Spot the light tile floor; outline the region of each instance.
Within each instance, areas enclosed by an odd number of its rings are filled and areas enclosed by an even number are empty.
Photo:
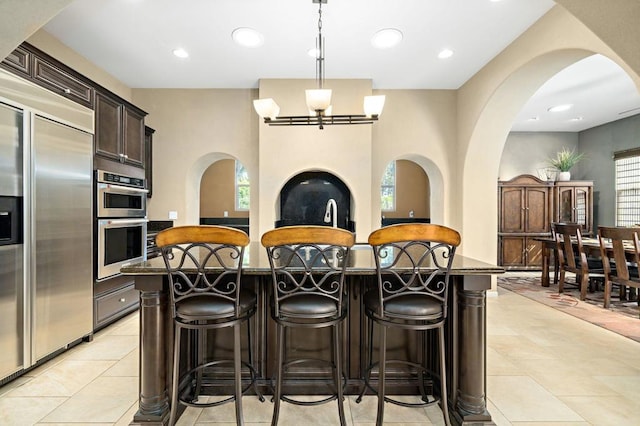
[[[499,289],[497,297],[488,297],[487,380],[488,408],[496,425],[616,425],[640,425],[640,344],[614,333],[505,290]],[[127,425],[137,409],[138,314],[133,314],[96,334],[93,342],[80,344],[53,360],[0,388],[0,425],[92,425]],[[283,403],[280,425],[337,425],[337,410],[334,403],[317,407],[301,407]],[[438,408],[415,409],[387,405],[385,425],[444,424]],[[235,425],[233,405],[205,409],[188,409],[179,421],[180,425]],[[362,426],[375,425],[376,398],[370,395],[359,405],[351,395],[345,405],[348,424]],[[253,396],[244,397],[245,422],[257,425],[269,425],[273,405],[269,402],[260,403]]]

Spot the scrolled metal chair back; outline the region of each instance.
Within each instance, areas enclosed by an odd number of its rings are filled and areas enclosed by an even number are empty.
[[[457,231],[440,225],[428,224],[400,224],[379,229],[370,235],[369,242],[373,248],[378,280],[379,306],[378,316],[390,316],[385,310],[385,305],[391,301],[411,297],[427,297],[442,304],[442,311],[435,317],[416,318],[416,314],[405,317],[398,313],[391,315],[399,319],[424,320],[426,321],[445,320],[447,313],[448,287],[450,273],[456,250],[460,242],[460,236]]]
[[[344,278],[350,249],[354,243],[354,238],[353,234],[342,229],[318,226],[291,226],[276,229],[265,233],[262,239],[262,244],[266,248],[272,273],[274,310],[275,316],[280,316],[280,304],[285,301],[308,295],[329,299],[335,302],[339,313],[343,310]]]
[[[239,294],[245,247],[250,242],[246,233],[232,228],[202,225],[170,228],[159,233],[157,237],[157,244],[161,251],[169,278],[172,316],[176,318],[176,306],[191,300],[208,298],[214,304],[216,300],[233,303],[235,307],[233,315],[238,317],[239,309]],[[224,312],[221,317],[227,317],[230,315]]]

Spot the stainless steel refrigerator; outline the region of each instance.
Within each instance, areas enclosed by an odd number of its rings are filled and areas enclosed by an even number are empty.
[[[7,381],[56,352],[92,333],[93,304],[92,201],[93,116],[91,111],[12,76],[0,72],[0,227],[5,238],[0,240],[0,309],[2,317],[0,332],[0,384]]]

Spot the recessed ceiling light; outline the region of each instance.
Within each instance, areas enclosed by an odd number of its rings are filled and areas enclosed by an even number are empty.
[[[535,117],[531,117],[526,121],[538,121],[539,119],[539,117],[537,116],[533,116]]]
[[[264,38],[262,34],[252,28],[242,27],[240,28],[236,28],[232,33],[232,39],[238,44],[245,47],[249,47],[253,48],[261,46],[264,42]]]
[[[571,104],[560,104],[562,105],[558,105],[548,108],[549,113],[550,112],[561,112],[566,111],[572,108],[573,105]]]
[[[174,49],[172,53],[177,57],[180,58],[188,58],[189,56],[189,54],[185,49],[179,48],[175,49]]]
[[[575,117],[571,119],[569,120],[571,121],[582,121],[583,119],[583,117],[581,116],[577,116],[579,117]]]
[[[376,48],[383,49],[390,48],[395,46],[400,43],[403,37],[402,32],[397,29],[391,28],[387,28],[377,31],[373,36],[371,40],[372,45]]]
[[[442,50],[441,50],[438,55],[438,58],[443,59],[445,59],[450,57],[453,55],[453,51],[450,49],[446,48]]]

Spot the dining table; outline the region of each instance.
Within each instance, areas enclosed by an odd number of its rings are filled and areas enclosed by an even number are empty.
[[[486,368],[487,330],[486,292],[491,288],[493,275],[504,273],[505,268],[456,254],[451,271],[448,298],[448,316],[445,330],[447,369],[445,376],[447,381],[450,416],[454,424],[494,424],[487,408],[487,372]],[[169,411],[168,388],[170,390],[173,331],[167,273],[162,256],[121,267],[122,274],[134,276],[136,289],[140,291],[140,351],[139,406],[130,424],[158,425],[167,423]],[[363,294],[378,283],[372,248],[367,244],[357,244],[350,250],[345,277],[348,296],[348,314],[344,332],[345,362],[345,394],[358,394],[362,387],[369,345],[377,345],[377,341],[369,341],[368,319],[364,312]],[[257,242],[251,242],[245,251],[241,286],[248,286],[256,292],[258,300],[257,312],[251,320],[254,328],[254,363],[261,391],[269,395],[274,358],[275,324],[270,315],[271,271],[265,249]],[[438,370],[432,336],[421,338],[399,332],[387,342],[397,353],[416,359],[421,359]],[[304,334],[290,337],[294,350],[306,351],[309,356],[326,354],[327,348],[321,347],[312,331],[304,330]],[[388,380],[387,394],[418,394],[415,386],[410,386],[404,376],[407,372],[397,370],[395,380]],[[297,394],[314,394],[316,390],[309,379],[315,372],[302,370],[289,382]],[[438,393],[439,386],[433,386],[434,395]]]
[[[553,258],[554,265],[554,271],[558,271],[557,256],[557,245],[556,240],[552,237],[541,236],[543,237],[535,237],[534,240],[542,243],[542,262],[541,285],[543,287],[550,287],[550,279],[549,275],[550,271],[550,265]],[[599,258],[601,255],[601,250],[598,238],[586,237],[582,239],[582,245],[586,255]],[[632,245],[625,245],[625,250],[630,260],[634,259],[634,249]],[[572,240],[574,249],[577,249],[577,242]],[[610,243],[605,242],[605,248],[609,248],[611,247]]]

